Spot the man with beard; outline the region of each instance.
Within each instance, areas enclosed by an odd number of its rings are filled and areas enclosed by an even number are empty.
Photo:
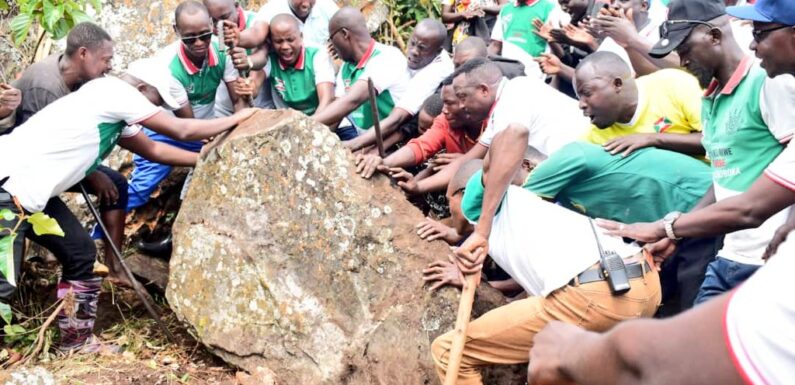
[[[703,143],[712,164],[713,172],[713,188],[697,208],[732,198],[746,192],[784,150],[794,131],[792,123],[795,119],[795,80],[790,76],[770,78],[750,56],[746,56],[733,38],[729,20],[721,0],[678,0],[671,3],[669,19],[663,26],[663,35],[652,53],[662,55],[676,48],[684,67],[698,76],[704,86],[708,86],[703,102],[704,132]],[[750,220],[741,228],[758,227],[753,229],[733,232],[725,236],[724,247],[717,253],[717,257],[709,266],[696,303],[700,303],[732,289],[747,279],[763,264],[766,247],[772,240],[776,231],[787,220],[787,209],[767,218]],[[724,227],[725,220],[716,218],[703,224],[704,230],[693,232],[693,217],[699,217],[698,213],[689,214],[684,222],[678,221],[682,213],[672,212],[659,222],[626,226],[609,222],[604,225],[622,235],[647,242],[662,240],[667,243],[680,237],[716,233],[711,227]],[[736,226],[726,232],[737,230]]]

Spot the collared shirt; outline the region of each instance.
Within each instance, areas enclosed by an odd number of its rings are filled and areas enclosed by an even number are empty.
[[[164,59],[172,77],[171,88],[171,93],[182,107],[190,102],[195,117],[199,119],[209,119],[214,117],[214,108],[217,90],[222,82],[232,82],[238,78],[238,72],[234,67],[231,57],[227,53],[220,50],[217,42],[211,42],[207,58],[201,67],[196,66],[189,58],[181,41],[176,41],[159,52],[156,57]]]
[[[639,100],[634,116],[630,122],[622,123],[618,122],[606,128],[601,129],[593,125],[584,139],[591,143],[602,145],[613,139],[633,134],[646,133],[667,133],[688,134],[701,131],[701,89],[695,77],[683,71],[675,69],[664,69],[636,79]]]
[[[358,63],[344,62],[340,69],[335,86],[335,96],[340,97],[346,95],[352,85],[358,81],[366,81],[371,78],[378,94],[376,98],[377,110],[381,119],[387,117],[395,106],[395,102],[401,99],[406,92],[409,80],[406,57],[399,49],[379,43],[371,40],[369,47]],[[349,114],[348,119],[358,130],[366,130],[372,127],[374,121],[369,101],[366,101]]]
[[[336,3],[332,0],[317,0],[306,19],[301,25],[304,43],[308,45],[320,47],[325,47],[328,41],[329,37],[328,25],[331,18],[339,9]],[[269,23],[273,17],[279,14],[290,14],[295,15],[289,4],[289,0],[270,0],[261,8],[257,15],[257,21],[263,21]]]
[[[788,75],[770,79],[761,67],[749,55],[740,63],[727,83],[721,89],[716,81],[707,89],[703,99],[702,120],[704,128],[703,144],[712,165],[715,199],[719,201],[738,195],[747,190],[765,170],[784,150],[784,143],[790,140],[795,130],[795,79]],[[757,228],[734,232],[726,235],[724,239],[724,247],[717,253],[722,257],[740,263],[759,265],[763,264],[762,255],[777,229],[786,221],[788,210],[784,210],[770,218]]]
[[[588,119],[583,116],[578,106],[578,102],[555,89],[539,79],[527,77],[518,77],[509,81],[504,78],[499,86],[492,112],[487,120],[487,126],[479,141],[484,146],[489,147],[495,136],[512,124],[519,124],[529,130],[528,145],[533,147],[545,155],[549,155],[563,146],[574,141],[588,129],[589,124]]]
[[[134,87],[122,80],[111,76],[91,80],[78,90],[51,103],[11,133],[0,137],[0,179],[10,177],[2,187],[16,197],[24,208],[31,212],[42,211],[50,198],[59,195],[91,173],[112,150],[119,139],[136,135],[142,129],[136,125],[163,110],[150,102]]]
[[[214,113],[215,117],[231,116],[234,112],[234,108],[227,88],[225,82],[221,82],[216,92],[216,99],[214,109]],[[239,5],[237,8],[237,21],[238,27],[241,31],[251,27],[256,19],[256,13],[242,9]],[[254,107],[265,108],[273,108],[273,102],[268,87],[264,87],[258,94],[254,101]],[[251,48],[246,52],[251,54]]]
[[[408,84],[406,93],[397,101],[396,107],[404,110],[412,115],[416,115],[424,102],[430,95],[434,94],[443,80],[453,72],[454,66],[449,54],[443,49],[431,62],[421,69],[415,70],[408,69],[411,79]]]
[[[314,47],[303,47],[296,62],[292,65],[284,64],[275,52],[271,52],[264,70],[274,89],[286,106],[309,115],[314,114],[319,104],[319,97],[317,93],[317,85],[324,83],[334,84],[335,76],[332,62],[324,48]],[[273,65],[275,61],[277,65]]]
[[[623,258],[631,257],[641,251],[638,246],[625,244],[620,237],[609,236],[598,230],[595,236],[588,217],[542,199],[521,187],[510,185],[504,195],[492,222],[492,229],[489,239],[489,254],[497,264],[522,286],[532,296],[546,296],[555,290],[566,285],[573,278],[600,260],[596,236],[604,250],[614,251]],[[461,209],[465,218],[473,224],[480,220],[484,191],[482,180],[482,171],[477,171],[467,183],[461,203]]]

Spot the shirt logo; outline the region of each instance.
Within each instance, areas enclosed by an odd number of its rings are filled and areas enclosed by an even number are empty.
[[[670,129],[672,125],[672,121],[665,117],[661,117],[661,118],[657,120],[654,124],[654,128],[657,133],[663,133],[669,129]]]
[[[286,91],[286,87],[283,79],[277,78],[275,79],[276,83],[274,86],[277,91],[281,94],[282,94],[283,96]]]

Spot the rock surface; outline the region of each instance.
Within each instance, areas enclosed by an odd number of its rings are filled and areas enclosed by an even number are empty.
[[[382,175],[368,182],[354,174],[353,157],[329,130],[299,113],[281,110],[258,113],[225,138],[221,138],[206,149],[174,227],[175,248],[170,264],[170,276],[166,297],[179,318],[191,325],[198,339],[223,359],[252,373],[264,367],[274,372],[279,384],[437,384],[429,349],[432,339],[453,327],[459,292],[450,288],[431,294],[423,287],[420,270],[435,258],[444,258],[449,251],[445,243],[425,243],[414,235],[414,226],[423,217]],[[482,287],[480,297],[491,299],[475,306],[482,312],[502,303],[493,289]],[[506,372],[488,383],[514,384],[513,373]]]

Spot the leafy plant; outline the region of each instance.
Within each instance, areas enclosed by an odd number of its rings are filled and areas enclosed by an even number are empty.
[[[26,221],[31,225],[33,230],[36,235],[54,235],[63,237],[65,235],[62,229],[59,225],[56,220],[41,212],[34,213],[30,215],[26,215],[23,210],[18,214],[8,209],[2,209],[0,212],[0,219],[10,222],[17,218],[17,220],[13,227],[0,227],[0,236],[0,270],[7,279],[10,284],[16,286],[15,275],[16,268],[15,266],[13,245],[15,240],[18,235],[17,231],[22,224]],[[0,317],[4,320],[6,324],[10,324],[12,319],[12,312],[8,304],[0,303]]]
[[[90,21],[91,17],[86,13],[88,4],[98,13],[101,8],[100,0],[19,0],[17,5],[20,13],[10,21],[10,27],[15,45],[19,45],[28,37],[31,27],[35,23],[39,24],[54,40],[58,40],[66,36],[73,26],[81,22]],[[0,9],[2,9],[5,0],[0,0]]]

